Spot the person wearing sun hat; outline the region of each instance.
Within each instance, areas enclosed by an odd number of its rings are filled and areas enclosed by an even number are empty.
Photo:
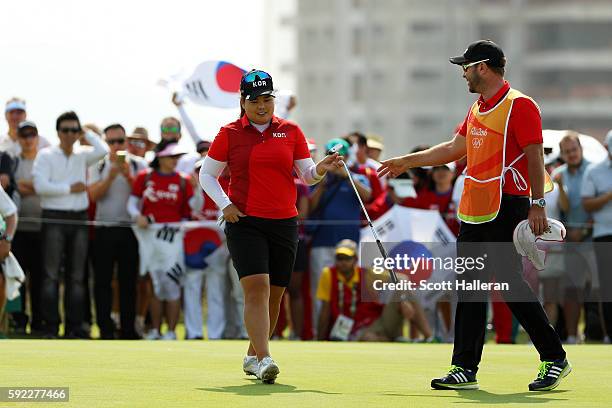
[[[244,319],[250,342],[243,364],[244,373],[255,375],[265,383],[273,383],[280,370],[270,355],[269,338],[275,327],[283,294],[289,284],[296,255],[298,238],[296,199],[296,187],[293,176],[294,168],[305,183],[311,185],[320,182],[328,171],[341,166],[339,154],[329,155],[317,164],[311,159],[305,136],[297,124],[274,116],[274,87],[271,75],[261,70],[251,70],[242,76],[240,86],[240,118],[222,128],[212,143],[200,171],[200,184],[222,211],[228,247],[245,296]],[[225,194],[217,179],[227,166],[230,170],[229,194]]]
[[[183,249],[183,232],[180,228],[161,226],[159,224],[176,223],[190,218],[192,210],[199,210],[203,203],[201,194],[195,194],[188,175],[176,171],[178,160],[186,151],[172,140],[163,140],[155,147],[155,158],[150,164],[150,168],[141,171],[133,182],[132,191],[127,206],[128,212],[135,224],[133,229],[138,239],[140,258],[140,276],[149,274],[153,283],[154,295],[151,299],[152,328],[145,338],[151,340],[161,339],[168,340],[176,340],[175,328],[180,314],[180,297],[185,271]],[[161,336],[160,331],[163,309],[169,330]]]
[[[384,151],[384,145],[382,137],[378,135],[374,134],[367,134],[367,154],[369,158],[379,162],[383,149]]]
[[[155,148],[156,144],[150,140],[147,129],[143,127],[136,127],[128,137],[127,135],[127,149],[130,154],[140,157],[144,158],[147,151],[149,151]]]

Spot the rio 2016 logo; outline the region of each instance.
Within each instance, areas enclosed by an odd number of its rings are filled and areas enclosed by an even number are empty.
[[[478,149],[483,145],[484,141],[484,139],[482,138],[473,138],[472,141],[472,146],[474,149]]]

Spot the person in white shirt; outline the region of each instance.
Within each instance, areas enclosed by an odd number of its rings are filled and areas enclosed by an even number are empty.
[[[1,187],[0,190],[0,216],[4,225],[4,226],[0,231],[0,262],[3,262],[8,256],[11,250],[11,243],[17,227],[17,207]],[[0,318],[2,318],[7,298],[6,289],[6,280],[0,264]]]
[[[9,128],[7,134],[0,136],[0,151],[6,152],[12,157],[18,157],[21,152],[21,147],[18,141],[18,130],[19,124],[27,119],[26,104],[24,99],[13,97],[6,102],[5,109],[5,117]],[[38,149],[41,149],[50,145],[49,141],[44,137],[39,135],[38,140]]]
[[[89,334],[84,331],[82,327],[86,305],[84,304],[85,292],[84,269],[88,246],[87,210],[89,203],[85,185],[88,167],[96,163],[108,153],[108,146],[93,133],[83,131],[78,116],[71,111],[59,116],[56,122],[56,128],[60,142],[59,146],[49,147],[41,150],[34,161],[33,172],[34,188],[41,198],[43,225],[42,231],[43,243],[43,274],[41,300],[44,336],[50,338],[57,337],[60,320],[58,311],[59,289],[59,272],[62,261],[62,254],[66,255],[66,268],[68,273],[64,280],[71,297],[66,306],[65,336],[69,338],[88,338]],[[75,142],[83,137],[91,146],[74,146]]]

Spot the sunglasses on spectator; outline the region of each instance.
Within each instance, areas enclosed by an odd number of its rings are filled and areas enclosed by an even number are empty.
[[[128,143],[133,146],[139,148],[145,148],[146,146],[146,142],[141,140],[129,140]]]
[[[351,257],[344,255],[338,255],[334,258],[338,261],[349,261],[353,260],[353,257]]]
[[[65,127],[67,128],[60,128],[59,131],[61,133],[66,133],[64,134],[73,133],[79,133],[81,132],[81,128],[71,128]]]
[[[179,127],[166,127],[162,126],[161,128],[161,132],[164,133],[179,133],[180,130]]]
[[[118,144],[124,144],[125,142],[125,138],[116,138],[118,139],[106,140],[107,144],[111,145]]]
[[[29,132],[23,132],[18,134],[19,137],[22,138],[26,139],[29,138],[34,138],[38,136],[38,133],[33,131]]]
[[[482,60],[473,62],[466,64],[462,64],[461,66],[464,72],[466,72],[469,67],[474,66],[481,63],[489,61],[489,59],[484,59]]]

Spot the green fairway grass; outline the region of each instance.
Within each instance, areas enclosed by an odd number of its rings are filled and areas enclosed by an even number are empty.
[[[70,387],[70,403],[10,403],[0,402],[0,406],[33,407],[224,407],[286,407],[386,407],[511,406],[591,407],[612,405],[612,379],[609,374],[612,367],[612,347],[603,345],[567,346],[568,355],[574,370],[553,392],[536,393],[527,391],[527,385],[536,375],[539,362],[534,347],[526,345],[486,345],[478,377],[481,391],[434,391],[428,386],[432,377],[441,375],[448,369],[452,346],[444,344],[401,344],[302,342],[276,341],[271,344],[273,356],[280,366],[281,373],[275,385],[264,385],[242,374],[242,360],[247,344],[243,341],[148,341],[8,340],[0,342],[0,386]]]

